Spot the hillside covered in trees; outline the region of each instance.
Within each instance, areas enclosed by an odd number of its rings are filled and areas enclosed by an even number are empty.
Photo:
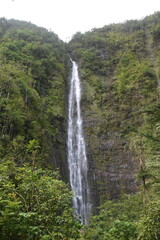
[[[0,183],[0,238],[6,240],[30,239],[65,240],[73,239],[128,240],[158,240],[160,236],[160,178],[159,174],[160,162],[160,13],[158,12],[139,21],[128,21],[122,24],[113,24],[82,34],[77,32],[68,44],[64,43],[53,33],[29,23],[13,20],[0,19],[0,158],[0,170],[1,174]],[[66,140],[68,84],[71,68],[70,57],[78,63],[83,92],[81,101],[84,119],[84,128],[89,166],[89,181],[93,203],[93,216],[89,219],[89,224],[80,231],[83,226],[74,218],[71,203],[72,196],[67,185],[68,181],[67,156]]]
[[[8,21],[4,19],[0,19],[0,158],[1,156],[0,169],[1,174],[0,183],[1,196],[0,201],[0,239],[12,240],[25,239],[70,239],[79,235],[78,223],[74,220],[73,211],[71,208],[71,195],[66,184],[61,179],[57,171],[57,161],[61,162],[59,169],[66,158],[65,157],[65,115],[66,81],[68,77],[68,60],[65,45],[55,34],[49,32],[43,28],[39,28],[29,23],[12,20]]]
[[[84,34],[76,33],[74,37],[69,44],[69,50],[71,55],[79,64],[79,68],[81,79],[83,86],[83,98],[82,103],[84,119],[84,125],[90,169],[90,183],[94,200],[97,205],[102,204],[99,215],[93,218],[90,222],[85,235],[85,239],[139,239],[151,240],[160,238],[160,210],[159,206],[160,180],[159,172],[160,162],[160,134],[159,130],[160,112],[160,90],[159,86],[160,82],[160,13],[158,12],[140,21],[135,20],[126,22],[123,24],[114,24],[98,29],[93,30]]]

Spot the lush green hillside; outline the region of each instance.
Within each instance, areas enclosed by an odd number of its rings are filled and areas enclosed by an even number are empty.
[[[160,190],[160,177],[159,179],[160,137],[159,127],[160,121],[160,94],[159,90],[160,82],[160,14],[159,12],[140,21],[128,21],[123,24],[114,24],[98,29],[94,29],[90,32],[83,34],[77,32],[70,42],[68,48],[71,55],[79,64],[79,69],[83,87],[83,102],[84,124],[90,169],[90,183],[94,200],[98,203],[104,203],[104,199],[120,199],[123,194],[138,193],[137,197],[144,206],[148,206],[146,213],[147,217],[142,217],[139,239],[158,239],[160,236],[158,231],[159,225],[159,211],[158,202]],[[125,210],[125,206],[129,204],[127,199],[120,202],[108,202],[102,206],[99,216],[94,218],[85,235],[85,239],[137,239],[137,221],[140,217],[141,207],[133,209],[135,215],[132,219],[132,207],[130,206],[131,213]],[[131,200],[134,207],[134,199]],[[120,209],[124,210],[123,215]],[[155,223],[155,230],[153,226]]]
[[[0,54],[1,68],[0,72],[1,110],[1,120],[0,124],[2,136],[1,141],[2,156],[6,156],[7,152],[6,151],[10,152],[11,144],[12,141],[19,141],[27,145],[31,141],[34,139],[40,147],[41,157],[40,163],[46,163],[46,159],[54,158],[53,142],[59,149],[63,148],[65,109],[65,99],[66,95],[65,91],[66,82],[68,75],[67,55],[64,43],[58,39],[56,35],[42,28],[39,28],[29,23],[12,20],[8,21],[1,19],[0,22],[1,35],[0,44]],[[16,162],[21,161],[22,156],[16,156]],[[23,158],[27,155],[23,152]]]
[[[8,21],[4,19],[0,19],[0,159],[0,190],[1,194],[0,201],[0,239],[8,240],[29,239],[69,239],[73,237],[77,239],[79,235],[79,227],[73,217],[73,212],[71,208],[71,195],[67,187],[59,178],[58,174],[53,171],[58,167],[65,172],[65,118],[66,83],[68,76],[68,58],[64,43],[53,33],[29,23],[12,20]],[[63,177],[67,174],[63,173]],[[52,170],[47,170],[52,167]]]

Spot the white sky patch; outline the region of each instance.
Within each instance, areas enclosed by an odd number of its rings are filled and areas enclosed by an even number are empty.
[[[102,27],[105,25],[112,23],[124,22],[125,20],[136,19],[140,19],[157,11],[160,11],[160,0],[0,0],[0,17],[5,17],[8,19],[15,19],[29,21],[39,26],[41,26],[51,30],[57,34],[62,40],[67,41],[70,37],[78,31],[83,32],[88,31],[96,27]]]

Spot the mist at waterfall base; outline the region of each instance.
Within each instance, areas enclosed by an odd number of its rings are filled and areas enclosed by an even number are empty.
[[[84,140],[82,123],[81,108],[80,101],[81,103],[81,90],[80,79],[78,73],[78,66],[75,62],[71,60],[72,64],[72,72],[70,85],[70,89],[68,103],[68,139],[67,143],[68,149],[68,162],[70,181],[71,189],[74,195],[73,198],[73,207],[75,211],[75,215],[80,219],[82,223],[87,224],[87,219],[91,211],[90,195],[90,191],[88,181],[88,166],[86,152],[85,140]]]

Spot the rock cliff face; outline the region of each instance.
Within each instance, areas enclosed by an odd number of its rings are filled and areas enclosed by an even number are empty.
[[[86,140],[90,171],[89,171],[91,190],[95,205],[99,204],[105,199],[113,199],[118,198],[125,193],[132,193],[138,190],[138,182],[134,175],[140,170],[140,165],[146,166],[149,152],[153,154],[151,143],[148,139],[153,136],[158,119],[152,122],[148,110],[155,104],[159,105],[159,82],[160,60],[159,55],[160,47],[159,43],[160,35],[160,14],[157,13],[152,16],[148,17],[141,21],[130,21],[123,24],[119,24],[107,26],[101,29],[95,29],[84,34],[77,33],[69,44],[69,50],[74,59],[79,63],[79,68],[83,89],[83,97],[82,101],[84,120],[84,129]]]

